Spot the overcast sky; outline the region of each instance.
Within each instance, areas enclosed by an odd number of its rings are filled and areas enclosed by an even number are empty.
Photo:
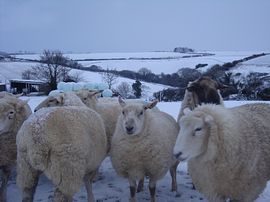
[[[171,50],[178,46],[185,46],[199,50],[270,50],[270,0],[154,0],[0,0],[0,50],[10,52],[22,50],[27,51],[39,52],[45,49],[57,49],[62,51],[85,52],[110,52],[155,51]]]

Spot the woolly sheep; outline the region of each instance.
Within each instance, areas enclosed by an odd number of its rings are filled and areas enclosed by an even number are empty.
[[[145,176],[149,176],[149,188],[151,195],[151,201],[155,201],[155,194],[156,182],[164,176],[170,167],[175,161],[173,158],[173,148],[179,128],[175,120],[169,115],[163,112],[148,110],[154,107],[157,103],[157,101],[148,104],[130,103],[126,103],[121,99],[118,100],[122,108],[122,112],[118,119],[116,128],[112,138],[111,157],[112,164],[117,173],[121,176],[129,179],[130,189],[131,201],[135,201],[136,185],[136,180],[142,180]]]
[[[17,146],[18,150],[17,159],[17,185],[21,188],[23,201],[33,201],[35,189],[37,185],[39,174],[42,172],[51,180],[56,187],[54,197],[54,201],[72,201],[73,196],[79,189],[84,179],[89,201],[94,201],[92,190],[92,181],[99,166],[106,155],[106,137],[104,125],[100,116],[95,112],[87,107],[71,106],[64,106],[62,107],[53,107],[40,109],[26,120],[19,131],[17,137]]]
[[[85,106],[84,104],[78,96],[73,92],[67,92],[63,93],[53,93],[53,94],[49,96],[37,106],[34,110],[35,112],[44,107],[48,107],[63,106]]]
[[[228,109],[220,105],[209,104],[200,106],[189,112],[180,119],[180,131],[174,149],[174,155],[181,160],[188,160],[189,173],[196,188],[206,196],[211,201],[215,202],[224,201],[228,198],[239,201],[248,202],[254,201],[263,190],[270,177],[270,104],[249,104]]]
[[[54,90],[50,91],[51,92],[47,95],[49,96],[52,96],[60,93],[64,93],[64,91],[58,90]]]
[[[99,113],[104,121],[105,125],[108,143],[108,153],[110,150],[111,140],[116,126],[118,117],[121,113],[122,110],[119,104],[117,99],[109,98],[99,98],[98,100],[96,96],[101,92],[97,91],[82,90],[77,92],[76,91],[77,96],[81,98],[82,101],[85,105]],[[126,102],[130,102],[143,103],[145,104],[146,103],[140,100],[132,100]],[[151,110],[155,110],[159,111],[157,107],[155,107]]]
[[[6,202],[7,183],[10,176],[12,167],[16,164],[16,136],[19,129],[23,123],[28,117],[31,113],[31,109],[27,103],[27,101],[23,101],[11,95],[9,95],[0,99],[0,168],[2,171],[1,182],[2,180],[0,191],[0,202]]]
[[[0,99],[8,96],[11,97],[19,98],[19,97],[23,95],[24,94],[19,94],[15,95],[11,93],[9,93],[5,91],[1,91],[0,94]]]
[[[209,77],[205,76],[204,76],[194,81],[189,83],[185,92],[184,98],[181,105],[180,111],[177,119],[177,123],[183,115],[183,110],[188,107],[188,108],[192,110],[197,106],[202,104],[202,103],[206,104],[207,103],[219,104],[224,105],[222,96],[220,94],[220,89],[226,88],[227,86],[217,82]]]
[[[97,99],[97,95],[101,92],[97,91],[81,90],[75,93],[80,97],[84,104],[90,108],[95,110],[96,111],[100,114],[104,121],[106,130],[108,147],[108,154],[110,151],[111,145],[111,141],[117,122],[118,118],[121,113],[122,109],[118,103],[118,99],[109,97]],[[171,190],[173,191],[177,191],[176,174],[176,170],[179,163],[180,162],[176,162],[170,169],[170,173],[172,177],[172,185]],[[147,103],[141,100],[135,99],[130,99],[125,102],[132,103],[134,103],[147,104]],[[138,192],[142,191],[143,189],[144,182],[144,178],[142,178],[139,183],[138,186]],[[159,111],[159,109],[155,106],[150,110],[155,111]]]

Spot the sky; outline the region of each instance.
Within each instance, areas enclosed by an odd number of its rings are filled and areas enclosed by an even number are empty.
[[[270,51],[270,0],[150,0],[0,0],[0,51],[13,52],[19,51],[40,52],[45,49],[76,52],[131,52],[154,51],[171,51],[176,47],[188,47],[198,50],[241,51]]]

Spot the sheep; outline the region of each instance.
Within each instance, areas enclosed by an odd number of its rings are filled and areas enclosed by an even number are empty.
[[[9,96],[9,97],[13,97],[18,98],[24,94],[19,94],[15,95],[11,93],[5,92],[7,91],[3,91],[1,92],[0,93],[0,98],[3,98]]]
[[[33,201],[35,191],[40,173],[44,173],[53,183],[56,187],[53,199],[55,201],[72,201],[73,196],[79,189],[84,179],[88,197],[88,201],[94,201],[94,197],[92,193],[92,181],[101,163],[106,155],[106,137],[104,124],[100,116],[94,111],[84,106],[65,106],[59,107],[42,108],[30,116],[24,123],[18,133],[17,138],[17,184],[22,192],[22,201]]]
[[[112,106],[108,103],[102,105],[98,105],[98,102],[96,96],[99,92],[95,91],[90,91],[86,90],[88,91],[79,91],[80,93],[69,92],[54,94],[48,97],[35,108],[35,112],[44,107],[69,106],[76,106],[85,105],[92,109],[93,109],[98,112],[101,116],[105,124],[106,133],[107,137],[107,152],[109,152],[110,148],[111,138],[114,131],[117,120],[117,117],[121,110],[118,106],[118,104],[113,106]],[[86,92],[86,96],[82,93]],[[114,106],[117,106],[115,109]],[[114,114],[117,113],[117,116]]]
[[[75,93],[71,92],[66,92],[64,93],[55,93],[49,96],[37,106],[34,110],[34,112],[35,112],[44,107],[48,107],[63,106],[85,106],[83,102],[81,100]]]
[[[111,98],[103,98],[97,99],[97,94],[101,93],[98,91],[81,90],[75,93],[81,98],[81,99],[84,104],[95,111],[100,114],[103,119],[105,124],[108,143],[108,153],[109,153],[111,145],[111,141],[117,122],[118,117],[120,114],[122,109],[118,103],[118,100],[116,103],[115,99]],[[145,105],[145,102],[140,100],[132,100],[127,102],[136,103],[144,103]],[[153,107],[152,111],[153,110],[159,111],[157,107]]]
[[[177,121],[178,123],[183,114],[183,110],[188,107],[192,110],[197,106],[202,104],[203,103],[208,103],[219,104],[224,105],[222,96],[220,94],[220,89],[223,89],[229,87],[213,80],[210,77],[204,76],[194,81],[189,83],[185,92],[184,98],[182,102]]]
[[[121,113],[122,109],[117,100],[113,98],[101,98],[97,99],[97,94],[101,93],[97,91],[81,90],[75,93],[81,98],[85,105],[98,112],[101,116],[106,124],[106,130],[108,146],[108,153],[110,152],[111,144],[112,137],[117,123],[118,118]],[[177,187],[176,172],[179,161],[176,162],[171,166],[170,171],[171,176],[172,180],[171,187],[171,191],[177,191]],[[143,190],[144,186],[144,178],[142,178],[139,182],[138,184],[137,191],[140,192]],[[130,103],[147,104],[145,101],[131,99],[126,101],[126,102]],[[155,106],[154,105],[152,109],[151,107],[151,111],[161,111]]]
[[[270,177],[270,105],[261,103],[259,104],[249,104],[228,109],[220,105],[209,104],[200,106],[194,109],[194,111],[185,110],[185,114],[180,120],[180,131],[174,149],[174,156],[181,160],[187,160],[190,174],[195,187],[207,197],[211,201],[215,202],[224,201],[228,198],[239,201],[248,202],[254,201],[262,191]]]
[[[2,180],[0,191],[0,201],[3,202],[7,201],[6,195],[7,189],[7,185],[11,172],[12,167],[16,165],[16,136],[19,129],[25,120],[29,117],[31,113],[31,109],[27,103],[29,101],[23,101],[19,99],[14,96],[8,96],[0,99],[0,168],[2,171],[1,182]]]
[[[176,161],[173,157],[173,147],[175,143],[179,128],[174,118],[164,112],[148,110],[154,107],[157,103],[157,100],[148,104],[132,103],[126,103],[119,97],[119,102],[122,108],[122,112],[118,119],[115,131],[112,138],[111,155],[110,155],[112,164],[118,175],[128,179],[130,186],[130,191],[131,201],[135,201],[136,185],[136,181],[144,179],[144,176],[149,176],[150,180],[149,183],[149,188],[151,195],[151,201],[155,201],[155,194],[156,182],[164,176],[170,167]]]

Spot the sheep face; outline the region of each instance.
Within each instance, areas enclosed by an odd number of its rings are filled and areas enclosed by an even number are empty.
[[[10,105],[9,104],[1,103],[0,110],[0,135],[1,135],[10,131],[14,122],[14,117],[16,112],[14,108]]]
[[[191,113],[184,116],[180,119],[180,128],[181,128],[174,147],[174,155],[177,159],[182,160],[189,160],[193,158],[197,157],[204,153],[207,149],[207,141],[208,141],[210,125],[212,121],[213,120],[211,116],[207,115],[206,116],[203,114],[199,112],[189,112]]]
[[[49,96],[34,109],[34,113],[35,112],[44,107],[50,107],[59,106],[63,106],[64,102],[64,94],[62,93],[60,93],[55,95]]]
[[[143,105],[144,104],[127,104],[120,98],[119,97],[119,102],[122,108],[122,112],[120,116],[121,122],[123,129],[127,135],[133,136],[137,135],[141,133],[144,127],[145,120],[146,114],[146,110],[149,109],[153,108],[157,103],[157,101]]]
[[[99,92],[86,90],[83,90],[76,92],[76,94],[81,100],[85,105],[92,109],[95,109],[95,107],[98,101],[96,95],[101,92]]]
[[[0,100],[0,135],[11,131],[14,129],[14,125],[16,121],[16,114],[21,112],[21,111],[28,101],[17,100],[16,102],[13,101],[9,103],[8,102],[5,98],[4,98]],[[16,99],[18,98],[13,98]]]

